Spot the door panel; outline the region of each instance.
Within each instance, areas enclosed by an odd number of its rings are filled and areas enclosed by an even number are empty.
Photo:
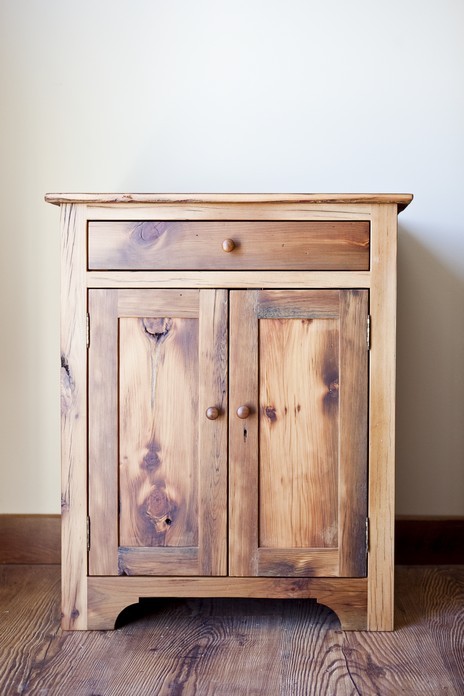
[[[366,479],[367,459],[367,386],[368,368],[365,336],[368,306],[368,291],[232,291],[230,298],[231,353],[230,412],[230,571],[232,575],[321,576],[364,575],[366,571],[365,525],[367,509]],[[241,403],[250,406],[250,416],[245,419],[237,419],[236,410]]]
[[[89,403],[99,403],[100,410],[89,413],[89,511],[91,522],[90,574],[167,575],[218,575],[227,573],[226,541],[227,537],[226,484],[227,480],[227,292],[211,290],[90,290],[91,338],[89,352]],[[204,413],[209,406],[215,406],[219,412],[217,420],[209,421]]]
[[[119,395],[119,484],[120,506],[119,531],[120,547],[198,547],[198,327],[199,319],[160,317],[131,318],[119,320],[119,348],[120,362]]]
[[[259,543],[260,547],[284,548],[337,548],[338,534],[338,405],[339,322],[335,319],[264,319],[259,320],[259,427]]]

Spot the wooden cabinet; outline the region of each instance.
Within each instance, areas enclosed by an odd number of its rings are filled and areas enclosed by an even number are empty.
[[[63,625],[64,629],[112,628],[120,610],[146,596],[312,597],[336,610],[344,629],[390,630],[393,626],[394,413],[396,261],[396,214],[411,201],[411,195],[301,196],[213,195],[208,196],[98,195],[47,195],[47,200],[62,206],[62,452]]]

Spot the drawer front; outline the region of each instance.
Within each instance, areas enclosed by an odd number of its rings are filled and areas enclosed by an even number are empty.
[[[364,221],[224,221],[88,221],[88,270],[354,270],[369,270],[369,223]]]

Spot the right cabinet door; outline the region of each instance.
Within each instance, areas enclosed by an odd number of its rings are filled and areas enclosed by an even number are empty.
[[[368,353],[366,341],[368,290],[237,290],[230,293],[229,503],[230,507],[229,571],[232,576],[305,576],[358,577],[366,575]]]

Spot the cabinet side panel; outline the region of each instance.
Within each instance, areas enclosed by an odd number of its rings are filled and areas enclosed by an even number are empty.
[[[91,528],[91,544],[89,552],[89,575],[112,575],[118,572],[117,552],[118,540],[118,476],[118,396],[117,392],[118,376],[118,341],[117,290],[89,290],[89,311],[91,331],[91,338],[89,348],[89,375],[88,380],[89,400],[89,513]]]
[[[364,576],[366,572],[367,464],[367,427],[368,381],[367,319],[368,311],[368,292],[364,290],[340,291],[340,470],[339,474],[340,508],[339,514],[340,568],[340,576]]]
[[[87,367],[86,342],[86,294],[85,275],[86,251],[85,206],[63,205],[61,211],[61,373],[62,477],[61,509],[62,517],[62,628],[67,629],[87,629],[87,551],[86,528],[87,500],[87,427],[86,373]]]
[[[395,452],[395,369],[396,347],[396,266],[397,244],[397,214],[396,205],[375,205],[373,209],[371,230],[372,244],[372,279],[370,303],[372,322],[370,362],[370,442],[369,467],[369,499],[370,545],[368,561],[368,630],[392,630],[394,606],[394,474]]]

